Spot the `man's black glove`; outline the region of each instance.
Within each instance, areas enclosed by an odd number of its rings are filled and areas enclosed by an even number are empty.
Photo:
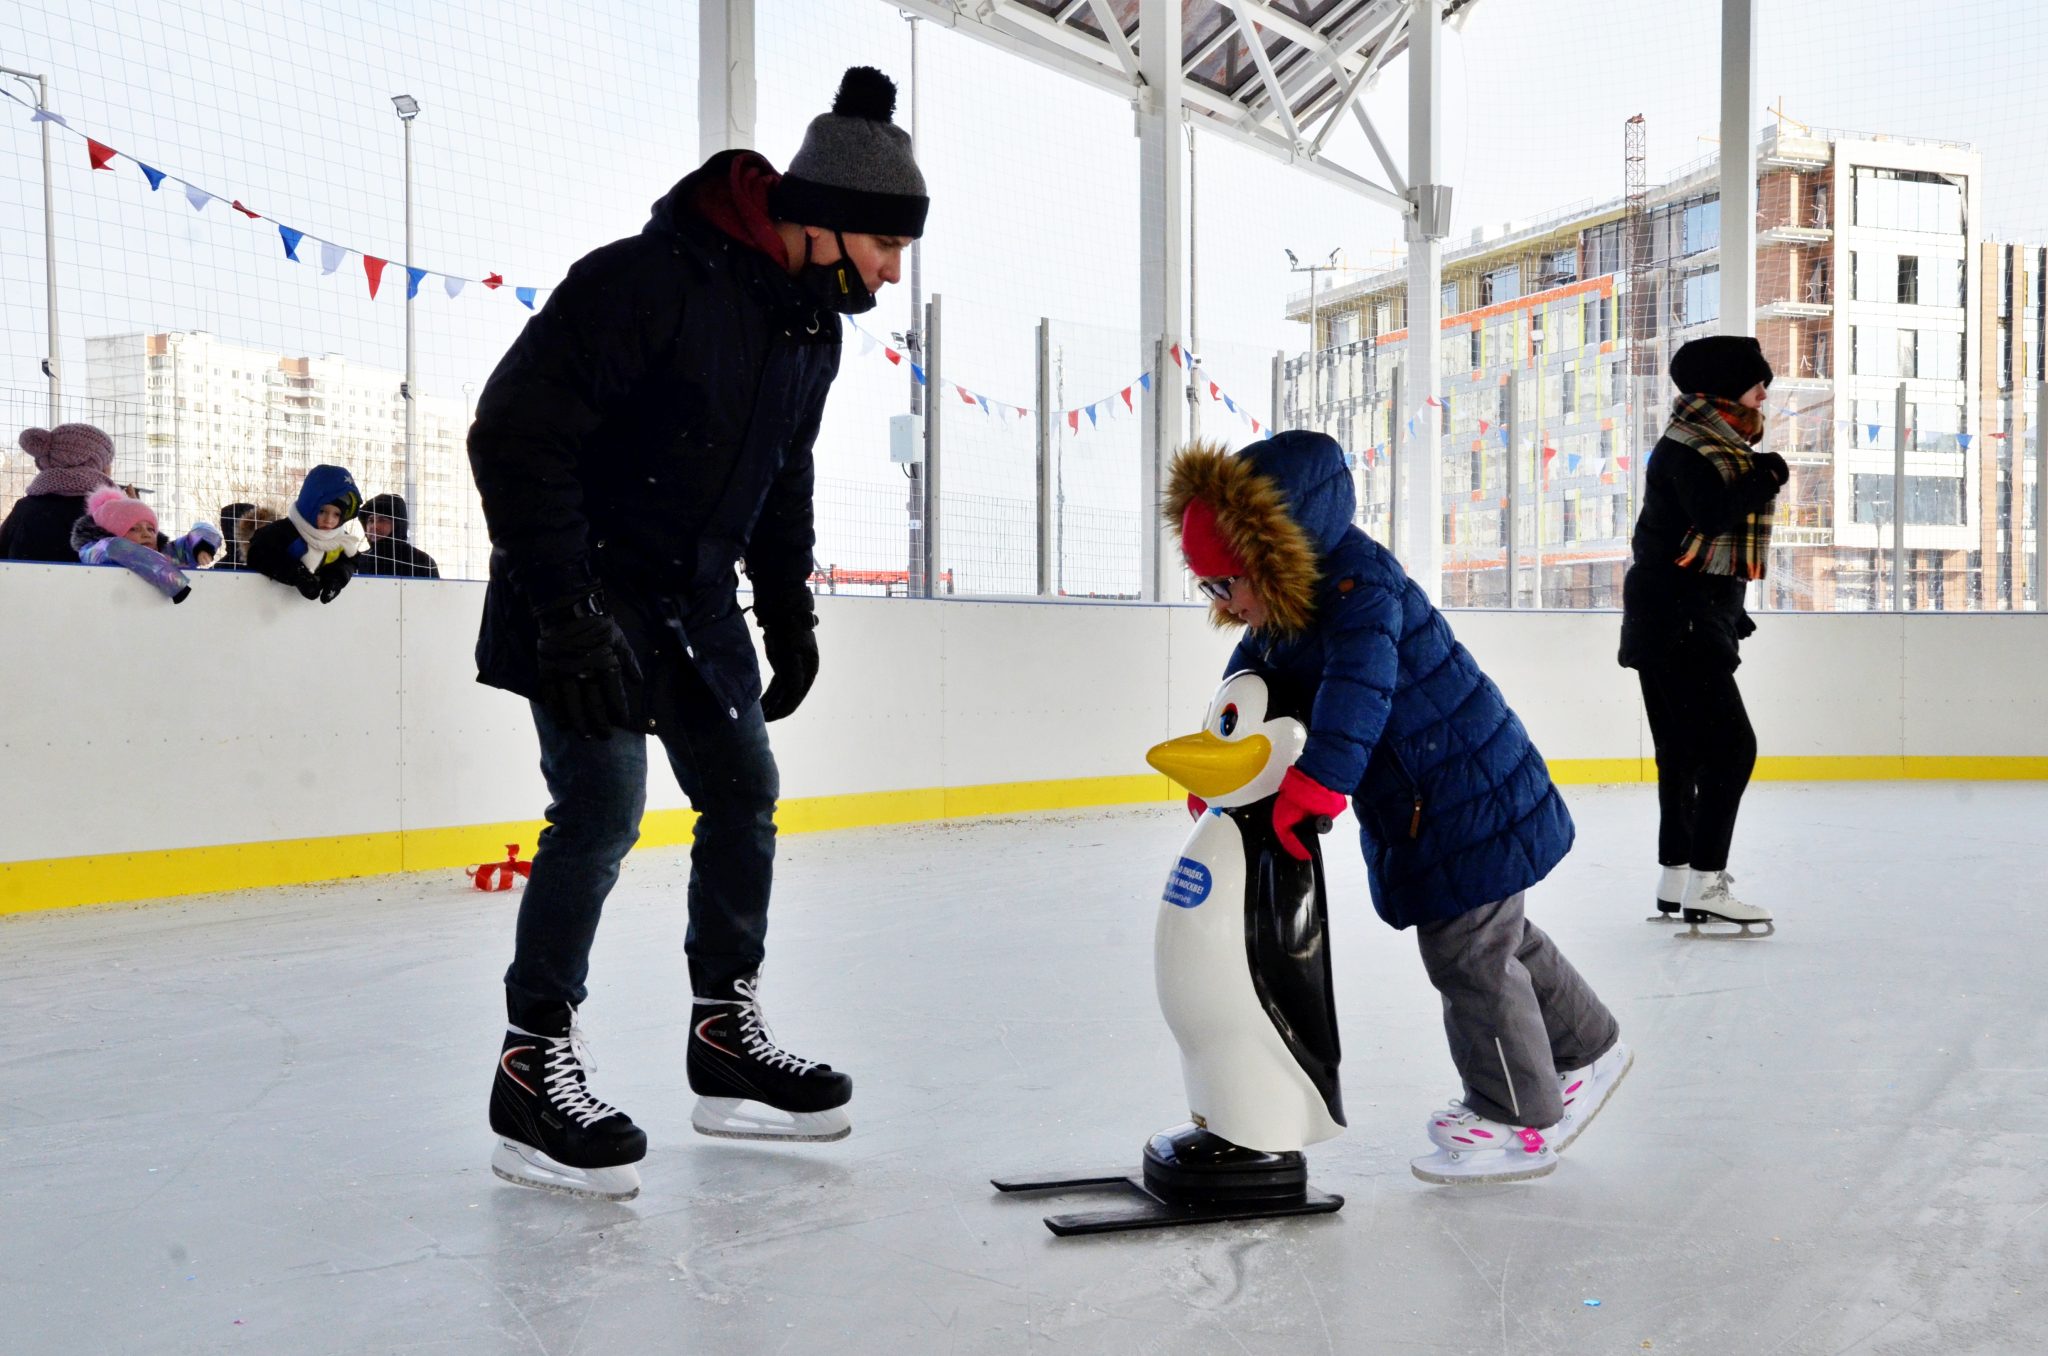
[[[820,660],[815,632],[816,620],[814,613],[806,608],[784,613],[775,613],[762,620],[764,648],[773,671],[773,677],[760,702],[764,720],[772,722],[792,714],[801,704],[817,677]]]
[[[594,592],[536,610],[539,633],[537,652],[540,681],[540,704],[557,723],[587,738],[603,738],[612,728],[629,726],[632,717],[628,684],[638,687],[642,674],[620,628],[605,608],[602,593]]]
[[[353,557],[343,555],[324,565],[315,574],[320,587],[318,593],[319,600],[324,605],[332,602],[351,580],[355,571]]]

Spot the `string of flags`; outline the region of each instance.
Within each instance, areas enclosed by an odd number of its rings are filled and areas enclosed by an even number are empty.
[[[286,260],[318,267],[323,277],[336,273],[352,257],[359,259],[370,298],[376,299],[391,259],[290,226],[249,207],[237,196],[215,192],[101,141],[74,125],[62,114],[37,107],[12,92],[0,88],[1,94],[31,111],[31,123],[54,124],[85,142],[90,170],[116,172],[114,161],[123,159],[135,165],[154,192],[159,192],[167,181],[176,185],[193,211],[202,214],[212,203],[222,203],[251,221],[268,222],[276,228]],[[415,298],[427,278],[440,278],[442,291],[452,300],[472,281],[491,291],[506,290],[530,311],[547,287],[510,284],[495,270],[478,279],[396,261],[406,276],[405,296]]]
[[[1089,402],[1053,412],[1056,422],[1063,422],[1077,435],[1084,417],[1092,430],[1104,421],[1136,414],[1137,398],[1152,391],[1154,374],[1146,370],[1114,392]],[[961,383],[941,378],[941,385],[950,388],[960,403],[979,408],[983,414],[992,418],[1023,420],[1037,412],[1031,407],[1000,399]],[[869,332],[850,317],[845,322],[857,333],[863,358],[878,351],[892,365],[908,367],[916,384],[930,387],[925,369],[900,349]],[[1209,398],[1249,425],[1255,436],[1268,428],[1216,382],[1206,382]],[[1170,346],[1169,355],[1178,368],[1189,369],[1192,359],[1179,343]]]

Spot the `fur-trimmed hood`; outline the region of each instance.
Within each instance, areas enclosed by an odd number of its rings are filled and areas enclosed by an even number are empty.
[[[1340,446],[1326,434],[1292,429],[1251,444],[1233,454],[1218,443],[1195,442],[1180,450],[1172,463],[1162,510],[1177,537],[1189,502],[1200,498],[1215,511],[1218,529],[1246,569],[1246,580],[1268,608],[1268,629],[1289,633],[1305,630],[1313,616],[1315,585],[1322,574],[1322,559],[1342,541],[1355,513],[1355,490]],[[1218,604],[1211,607],[1211,621],[1218,626],[1242,625]]]

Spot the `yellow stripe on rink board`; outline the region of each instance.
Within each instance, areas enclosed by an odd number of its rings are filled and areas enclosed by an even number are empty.
[[[158,850],[0,863],[0,914],[311,883],[399,872],[469,867],[503,860],[503,846],[515,842],[529,859],[543,824],[538,820],[318,838]],[[1170,801],[1179,798],[1163,775],[1145,774],[786,799],[778,806],[778,828],[785,834],[1042,811]],[[689,842],[696,815],[691,810],[651,810],[642,818],[641,847],[675,846]]]
[[[0,863],[0,914],[319,882],[407,871],[444,870],[501,861],[504,844],[517,843],[529,859],[542,822],[513,822]],[[1162,775],[1143,774],[785,799],[778,808],[778,827],[786,834],[1010,814],[1178,801],[1182,795]],[[1755,779],[1774,781],[2048,780],[2048,757],[1877,757],[1768,757],[1759,759]],[[1648,759],[1560,759],[1549,764],[1553,778],[1563,786],[1654,782],[1654,762]],[[641,847],[687,844],[695,817],[689,810],[655,810],[643,818]]]

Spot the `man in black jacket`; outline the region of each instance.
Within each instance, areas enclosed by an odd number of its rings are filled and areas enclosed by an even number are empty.
[[[646,790],[646,735],[655,736],[696,812],[686,947],[695,1002],[686,1060],[700,1132],[744,1138],[835,1139],[847,1134],[851,1078],[772,1044],[758,1002],[780,783],[764,725],[796,710],[819,670],[812,594],[812,447],[841,354],[839,314],[868,310],[879,287],[898,280],[900,251],[922,232],[929,199],[905,134],[891,122],[896,90],[879,71],[849,69],[831,111],[814,120],[786,175],[751,150],[720,153],[662,197],[643,231],[580,259],[503,359],[482,393],[468,447],[494,547],[477,657],[481,680],[530,700],[552,801],[519,913],[514,959],[506,975],[509,1026],[491,1099],[497,1173],[516,1182],[623,1199],[636,1193],[646,1138],[627,1116],[590,1095],[574,1019],[603,902],[638,831]],[[746,568],[773,678],[765,693],[736,595],[736,566]]]
[[[438,566],[431,555],[409,541],[409,506],[403,496],[386,493],[374,496],[365,503],[360,515],[368,547],[357,562],[356,573],[364,575],[439,579]]]

